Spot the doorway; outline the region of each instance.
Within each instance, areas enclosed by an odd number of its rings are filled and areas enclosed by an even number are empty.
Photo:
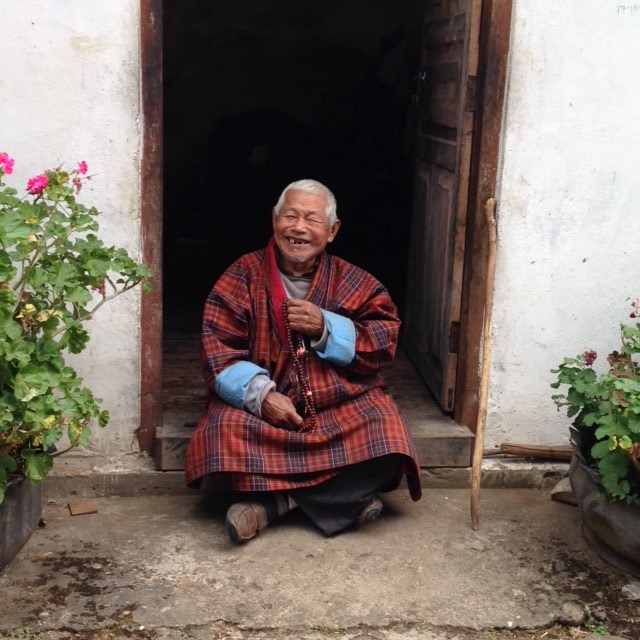
[[[371,272],[386,285],[400,310],[404,307],[411,185],[412,144],[410,106],[419,57],[422,3],[416,0],[343,2],[322,0],[254,2],[189,0],[163,3],[164,161],[163,301],[166,326],[184,323],[186,314],[198,316],[212,283],[240,254],[264,247],[270,234],[270,211],[285,185],[300,178],[313,177],[328,185],[336,195],[342,228],[331,251]]]
[[[162,7],[164,114],[164,196],[162,282],[164,378],[173,381],[173,392],[165,387],[164,418],[177,404],[174,399],[187,388],[182,359],[195,366],[195,383],[201,386],[196,342],[203,301],[216,278],[238,255],[264,246],[270,234],[270,211],[284,185],[302,177],[315,177],[334,190],[343,227],[331,250],[371,272],[387,286],[403,315],[406,304],[407,265],[413,192],[414,110],[415,79],[421,56],[420,49],[425,3],[419,0],[342,2],[310,1],[237,2],[233,1],[164,3],[144,0]],[[439,425],[437,439],[449,441],[458,426],[436,403],[402,353],[396,379],[412,380],[405,395],[413,400],[419,395],[430,403],[417,411]],[[180,458],[186,435],[168,433],[166,418],[159,435],[168,445],[167,461],[174,455]],[[179,418],[189,428],[193,422]],[[463,428],[467,443],[471,433]]]

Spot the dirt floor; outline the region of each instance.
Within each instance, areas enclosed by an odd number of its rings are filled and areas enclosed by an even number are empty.
[[[393,640],[594,640],[618,637],[630,640],[637,640],[640,636],[639,622],[627,621],[619,625],[590,619],[584,626],[578,627],[555,626],[545,629],[511,631],[502,629],[491,630],[437,629],[426,627],[398,627],[382,630],[373,630],[365,628],[340,631],[324,631],[320,629],[313,629],[302,635],[297,632],[292,634],[278,630],[241,630],[225,624],[179,630],[143,630],[121,626],[111,629],[99,629],[94,632],[84,631],[79,633],[60,631],[37,632],[27,629],[16,630],[0,637],[3,640],[190,640],[376,640],[388,639]]]
[[[292,513],[247,544],[239,548],[230,544],[224,529],[224,504],[212,504],[207,495],[98,499],[98,513],[73,518],[64,502],[46,505],[47,526],[37,530],[20,554],[0,575],[0,639],[5,640],[591,640],[609,636],[640,640],[640,602],[625,596],[625,587],[640,588],[640,582],[605,563],[582,536],[576,508],[550,500],[545,492],[534,490],[483,490],[480,529],[474,532],[469,526],[468,491],[459,489],[430,489],[420,503],[412,503],[404,490],[384,496],[385,512],[367,528],[324,539],[300,514]]]

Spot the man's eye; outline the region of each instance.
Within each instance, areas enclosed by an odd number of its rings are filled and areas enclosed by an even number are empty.
[[[302,221],[310,226],[317,227],[323,224],[322,220],[318,218],[313,217],[307,218],[302,216]],[[286,223],[290,224],[294,224],[299,220],[299,216],[292,214],[283,214],[281,216]]]

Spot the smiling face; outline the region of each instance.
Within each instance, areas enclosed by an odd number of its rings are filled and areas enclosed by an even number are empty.
[[[333,241],[340,226],[340,220],[336,221],[332,227],[329,226],[326,213],[327,201],[325,197],[311,194],[298,190],[291,189],[287,191],[279,215],[273,214],[273,227],[275,241],[281,255],[280,268],[289,275],[300,276],[309,272],[314,268],[316,259],[324,250],[327,244]]]

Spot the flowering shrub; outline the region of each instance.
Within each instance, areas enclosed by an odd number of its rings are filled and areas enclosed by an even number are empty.
[[[568,416],[573,419],[574,426],[580,430],[586,449],[583,453],[589,462],[597,466],[602,485],[609,497],[615,500],[638,497],[640,490],[640,365],[634,357],[640,353],[640,322],[633,325],[621,324],[621,351],[614,350],[607,357],[609,368],[606,373],[597,374],[593,367],[597,359],[597,352],[590,350],[575,358],[566,358],[559,368],[551,371],[557,375],[557,381],[550,386],[556,389],[568,384],[567,393],[551,396],[558,407],[566,407]],[[635,300],[630,317],[635,319],[640,313],[640,300]]]
[[[4,184],[4,177],[13,173],[14,160],[3,151],[0,155],[0,504],[9,480],[14,474],[22,474],[34,483],[42,480],[52,467],[54,456],[74,447],[87,445],[92,422],[104,427],[110,418],[108,412],[100,409],[100,402],[64,360],[64,352],[80,353],[88,343],[89,335],[84,325],[105,303],[143,282],[151,272],[131,258],[124,249],[106,246],[96,235],[99,211],[79,203],[76,198],[88,176],[86,162],[80,162],[74,170],[66,171],[59,167],[28,179],[25,197],[19,197],[16,190]],[[56,451],[56,445],[67,435],[64,451]]]

